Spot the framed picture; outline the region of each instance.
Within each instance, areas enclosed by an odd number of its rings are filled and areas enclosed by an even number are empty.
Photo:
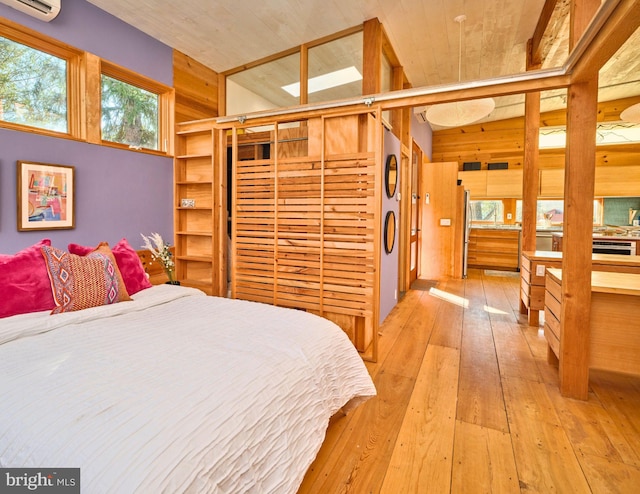
[[[75,225],[74,190],[74,166],[59,165],[22,161],[17,161],[17,223],[18,231],[61,229],[73,229]]]

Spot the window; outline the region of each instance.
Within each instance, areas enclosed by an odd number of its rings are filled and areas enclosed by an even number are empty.
[[[504,205],[502,200],[479,200],[477,201],[470,201],[471,215],[471,222],[497,223],[504,223]]]
[[[564,200],[537,200],[537,220],[536,225],[540,227],[562,226],[564,219]],[[601,225],[603,216],[603,204],[602,199],[595,199],[593,211],[593,225]],[[522,200],[516,200],[516,222],[522,222]]]
[[[101,78],[101,128],[103,140],[124,144],[136,148],[159,149],[158,123],[159,99],[158,95],[146,90],[103,74]]]
[[[102,142],[130,148],[169,152],[171,103],[173,99],[173,90],[159,83],[104,60],[100,60],[100,85],[101,89],[100,102],[100,126]]]
[[[76,49],[40,33],[0,17],[0,127],[59,137],[70,137],[87,142],[125,147],[143,148],[148,152],[170,153],[173,148],[173,136],[171,132],[173,109],[173,89],[160,83],[101,59],[96,55]]]
[[[60,133],[69,133],[73,119],[69,114],[69,88],[75,87],[68,74],[77,64],[78,54],[70,49],[34,36],[29,36],[2,22],[0,26],[0,122],[9,127],[26,125],[33,128]]]

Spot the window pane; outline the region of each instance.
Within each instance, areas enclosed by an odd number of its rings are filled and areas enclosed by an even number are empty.
[[[227,115],[241,114],[283,107],[298,105],[300,101],[299,91],[300,63],[300,53],[296,53],[262,64],[234,74],[227,77]]]
[[[470,201],[471,215],[471,220],[477,222],[504,223],[504,206],[502,200],[485,200],[483,201]]]
[[[159,150],[158,138],[158,117],[159,99],[158,95],[135,86],[107,76],[102,74],[102,104],[101,127],[103,140],[125,144],[136,147]]]
[[[308,103],[316,103],[332,100],[343,99],[362,95],[363,51],[363,32],[359,32],[310,48],[308,52],[308,82],[309,88]]]
[[[564,218],[564,200],[537,200],[536,226],[541,227],[562,226]],[[603,210],[601,201],[595,198],[593,213],[593,223],[597,225],[602,223]],[[522,200],[516,200],[516,222],[522,222]]]
[[[22,124],[59,132],[68,132],[67,117],[67,64],[65,60],[2,37],[0,37],[0,120],[13,123]]]

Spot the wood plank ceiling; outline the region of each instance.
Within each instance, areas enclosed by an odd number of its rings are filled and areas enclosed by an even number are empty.
[[[359,0],[274,0],[267,2],[239,2],[232,0],[183,0],[179,3],[172,0],[87,0],[93,4],[197,60],[219,73],[360,24],[368,19],[376,17],[381,21],[413,87],[430,86],[458,81],[459,26],[453,19],[460,14],[465,14],[460,80],[464,81],[482,79],[519,73],[525,71],[525,53],[527,41],[532,35],[546,0]],[[600,100],[604,101],[640,95],[640,29],[602,70],[600,76]],[[550,27],[541,44],[548,55],[544,68],[563,65],[567,55],[568,23],[566,19],[568,0],[558,0]],[[486,120],[496,120],[524,114],[524,96],[497,98],[496,108]],[[564,90],[542,95],[541,111],[546,111],[565,107]]]

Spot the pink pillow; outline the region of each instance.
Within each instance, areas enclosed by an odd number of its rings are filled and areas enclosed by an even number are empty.
[[[14,255],[0,255],[0,318],[14,315],[54,309],[55,304],[45,262],[41,253],[41,247],[51,245],[51,240],[43,239],[38,243],[21,251]]]
[[[124,237],[111,249],[123,279],[128,294],[132,295],[142,290],[152,286],[148,278],[141,261],[135,250],[130,245]],[[74,254],[84,256],[93,251],[97,247],[87,247],[72,243],[68,245],[68,252]]]

